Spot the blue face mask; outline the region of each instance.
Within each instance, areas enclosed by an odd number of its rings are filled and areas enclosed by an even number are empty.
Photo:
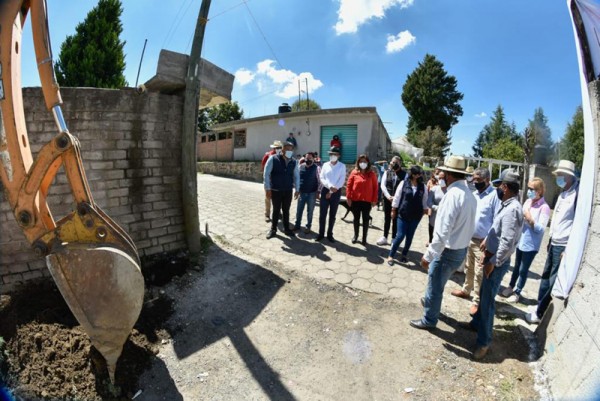
[[[528,188],[527,195],[528,198],[533,200],[536,196],[536,194],[535,190],[529,189]]]
[[[285,154],[286,158],[290,159],[291,158],[293,157],[293,151],[286,151]]]
[[[556,183],[561,189],[565,187],[566,185],[566,181],[564,177],[562,176],[557,176],[556,179]]]

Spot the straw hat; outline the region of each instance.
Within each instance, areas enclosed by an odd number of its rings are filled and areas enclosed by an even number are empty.
[[[445,161],[443,165],[436,167],[443,171],[447,171],[459,173],[466,174],[466,160],[463,156],[459,156],[451,155]]]
[[[468,166],[465,171],[466,173],[467,174],[472,175],[474,172],[474,167],[472,166]]]
[[[270,148],[283,148],[283,145],[281,141],[277,140],[275,140],[273,144],[270,145]]]
[[[574,177],[576,176],[575,171],[576,167],[574,163],[568,160],[560,160],[559,162],[556,170],[552,172],[552,174],[557,175],[557,173],[562,173],[570,175]]]

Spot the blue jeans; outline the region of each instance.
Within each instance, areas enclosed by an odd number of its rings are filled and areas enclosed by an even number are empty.
[[[320,196],[320,205],[319,228],[319,236],[324,236],[327,217],[329,212],[329,222],[327,232],[328,237],[334,236],[332,232],[335,222],[335,220],[341,196],[341,191],[339,190],[331,194],[330,199],[325,198],[328,192],[329,194],[329,188],[322,188]]]
[[[517,248],[516,253],[515,263],[511,277],[510,284],[510,288],[515,288],[518,278],[518,284],[514,292],[518,295],[520,295],[525,285],[530,267],[538,251],[522,251]]]
[[[444,287],[451,276],[460,266],[465,258],[467,252],[467,248],[453,250],[453,249],[446,248],[438,258],[436,258],[430,263],[428,273],[428,281],[425,295],[423,323],[429,326],[435,326],[438,322],[443,296]]]
[[[306,204],[307,210],[307,222],[306,226],[309,230],[312,224],[313,212],[316,202],[316,198],[317,192],[310,193],[300,193],[298,200],[297,207],[296,215],[295,228],[300,228],[304,209]]]
[[[510,266],[510,258],[500,266],[496,266],[488,278],[484,272],[482,280],[479,307],[471,322],[471,326],[477,329],[477,346],[489,346],[492,340],[493,326],[495,310],[495,298],[498,293],[503,278]]]
[[[397,232],[396,236],[393,240],[389,255],[389,257],[394,257],[400,244],[401,244],[406,236],[406,241],[402,253],[403,256],[407,256],[410,249],[415,232],[418,226],[420,220],[405,220],[397,216]]]
[[[558,246],[550,245],[547,256],[546,262],[542,276],[539,290],[538,299],[537,315],[541,320],[552,299],[551,292],[559,269],[561,258],[561,254],[565,251],[565,246]]]

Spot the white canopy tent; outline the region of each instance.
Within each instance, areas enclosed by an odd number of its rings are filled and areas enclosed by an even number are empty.
[[[402,151],[408,154],[412,157],[417,160],[422,156],[423,156],[424,150],[420,148],[414,146],[407,140],[405,136],[403,136],[392,140],[392,148],[393,152],[398,152]]]

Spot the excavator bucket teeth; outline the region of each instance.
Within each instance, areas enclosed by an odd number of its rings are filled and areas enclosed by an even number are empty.
[[[126,340],[139,316],[143,304],[144,292],[144,280],[139,266],[131,257],[116,248],[95,246],[90,244],[66,244],[46,257],[46,263],[61,293],[78,321],[89,336],[92,344],[106,358],[109,375],[113,383],[116,364]]]

